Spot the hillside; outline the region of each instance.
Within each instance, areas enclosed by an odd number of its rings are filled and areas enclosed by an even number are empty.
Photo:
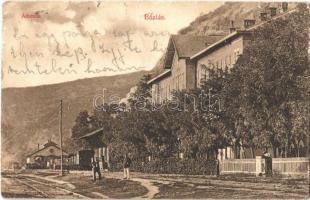
[[[234,21],[234,26],[237,28],[241,28],[243,25],[243,19],[254,19],[258,21],[260,16],[260,12],[269,6],[276,7],[280,6],[280,3],[248,2],[226,2],[225,4],[219,7],[212,12],[198,17],[192,22],[191,22],[189,26],[184,28],[179,31],[180,34],[193,34],[198,35],[221,34],[228,34],[231,26],[231,21]],[[268,10],[265,11],[268,12]]]
[[[37,144],[43,145],[50,138],[56,142],[59,142],[58,122],[59,118],[59,107],[60,99],[63,99],[63,108],[64,112],[63,124],[64,136],[65,140],[70,137],[70,130],[74,123],[75,118],[80,111],[84,110],[93,111],[93,98],[97,95],[102,94],[103,87],[107,89],[106,96],[116,95],[123,99],[129,91],[140,79],[143,75],[150,72],[142,71],[123,75],[84,79],[75,81],[57,84],[23,88],[10,88],[2,89],[2,160],[4,165],[7,160],[15,159],[19,160],[37,148]]]

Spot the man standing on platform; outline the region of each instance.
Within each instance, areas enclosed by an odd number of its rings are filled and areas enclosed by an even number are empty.
[[[130,170],[131,160],[127,154],[125,154],[123,165],[124,169],[124,179],[130,179]]]
[[[93,180],[96,181],[96,173],[98,173],[98,179],[101,180],[101,176],[99,162],[97,158],[95,159],[93,159],[92,166],[93,176]]]

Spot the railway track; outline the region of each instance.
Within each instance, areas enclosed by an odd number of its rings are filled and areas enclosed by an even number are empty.
[[[35,197],[44,198],[52,198],[69,199],[67,198],[74,199],[81,199],[90,198],[88,197],[83,195],[64,188],[58,186],[54,183],[50,183],[46,181],[41,181],[35,178],[31,177],[16,175],[6,175],[6,178],[14,179],[15,180],[21,184],[24,185],[30,189],[29,192],[30,193]]]

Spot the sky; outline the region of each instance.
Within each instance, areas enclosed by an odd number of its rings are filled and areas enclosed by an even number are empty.
[[[140,70],[151,70],[162,55],[167,45],[170,34],[175,34],[181,29],[187,26],[199,15],[209,13],[224,3],[221,2],[112,2],[55,2],[5,2],[3,8],[3,38],[2,61],[2,87],[22,87],[42,85],[64,82],[79,79],[128,73]]]

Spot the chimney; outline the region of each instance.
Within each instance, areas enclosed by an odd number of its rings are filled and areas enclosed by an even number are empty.
[[[236,28],[234,26],[234,22],[235,21],[231,20],[230,33],[232,33],[236,31]]]
[[[272,17],[276,16],[277,12],[277,8],[275,7],[271,7],[269,8],[270,10],[270,16]]]
[[[282,2],[282,6],[281,4],[283,12],[287,12],[288,10],[288,2]]]
[[[255,20],[251,19],[245,19],[244,22],[244,27],[245,29],[249,28],[254,25],[255,25]]]
[[[262,12],[261,11],[260,16],[261,21],[266,21],[267,19],[267,13],[266,12]]]

